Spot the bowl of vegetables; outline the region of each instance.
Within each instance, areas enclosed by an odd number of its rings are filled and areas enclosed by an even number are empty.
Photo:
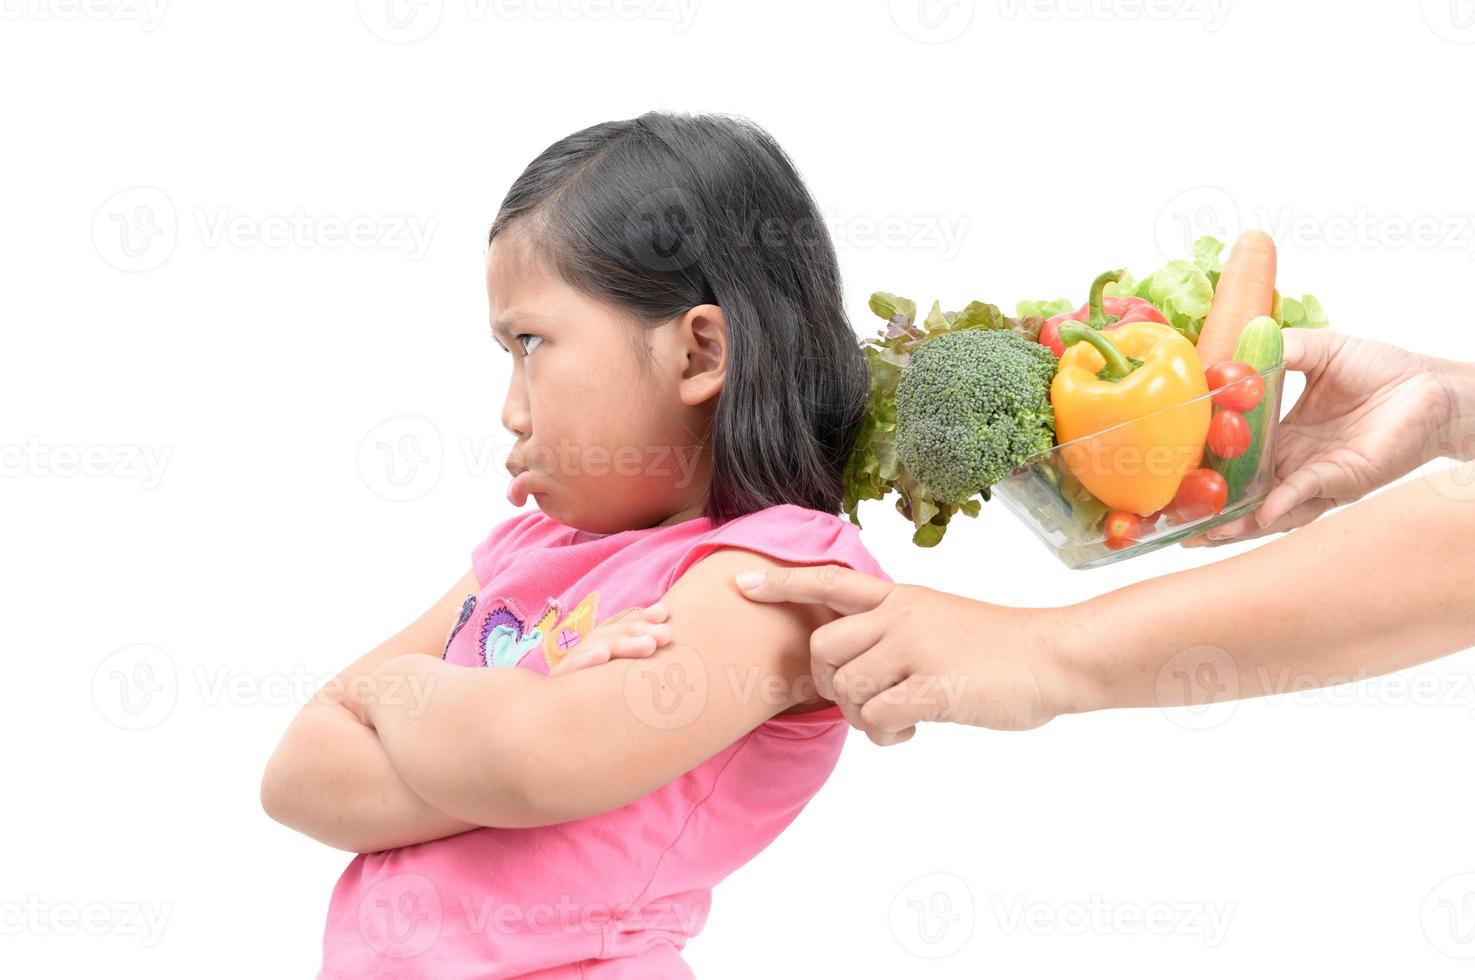
[[[914,544],[935,547],[958,512],[975,517],[995,493],[1068,568],[1094,568],[1173,544],[1240,517],[1258,507],[1270,489],[1284,377],[1281,328],[1326,326],[1316,298],[1283,299],[1274,287],[1274,245],[1264,233],[1249,232],[1221,264],[1222,243],[1206,238],[1194,243],[1194,259],[1174,261],[1140,281],[1119,268],[1098,276],[1078,309],[1065,300],[1020,303],[1013,318],[979,301],[949,314],[937,304],[919,324],[914,303],[886,292],[872,295],[871,309],[888,320],[882,335],[863,344],[873,383],[859,437],[845,473],[845,510],[858,525],[858,501],[898,494],[897,511],[914,523]]]
[[[1251,512],[1266,498],[1273,479],[1274,444],[1285,366],[1279,359],[1273,366],[1257,371],[1244,362],[1223,362],[1218,383],[1196,397],[1166,401],[1142,415],[1069,440],[1029,458],[1024,465],[993,486],[991,491],[1071,569],[1095,568],[1182,541]]]

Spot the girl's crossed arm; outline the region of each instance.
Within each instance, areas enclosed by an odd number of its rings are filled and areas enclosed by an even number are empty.
[[[477,826],[522,827],[556,823],[617,809],[687,772],[783,710],[818,699],[809,678],[809,636],[814,629],[835,617],[828,609],[806,604],[751,604],[733,585],[735,573],[755,567],[785,567],[782,561],[728,547],[697,561],[665,594],[671,641],[644,660],[621,659],[549,678],[521,669],[468,669],[414,653],[389,660],[375,672],[377,685],[349,692],[362,716],[374,727],[394,769],[414,793],[437,811]]]
[[[371,679],[375,669],[405,654],[438,650],[466,595],[477,591],[476,579],[470,570],[419,619],[350,665],[314,695],[293,721],[267,765],[261,785],[261,805],[272,818],[319,841],[345,850],[363,853],[436,839],[471,829],[478,825],[446,815],[416,794],[396,772],[374,730],[364,724],[344,702],[344,693]]]

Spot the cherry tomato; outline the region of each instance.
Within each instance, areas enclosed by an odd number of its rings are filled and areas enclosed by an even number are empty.
[[[1141,528],[1138,516],[1128,511],[1115,510],[1107,513],[1103,525],[1106,546],[1111,550],[1120,550],[1136,543],[1141,532]]]
[[[1191,471],[1185,476],[1168,510],[1178,522],[1186,523],[1220,513],[1227,503],[1228,487],[1224,476],[1212,469],[1202,468]]]
[[[1258,405],[1264,394],[1264,378],[1251,366],[1239,361],[1225,361],[1214,365],[1207,370],[1206,379],[1209,389],[1214,392],[1211,399],[1215,405],[1241,413],[1248,412]]]
[[[1250,428],[1243,415],[1236,411],[1228,409],[1221,409],[1212,417],[1207,438],[1207,444],[1211,451],[1221,459],[1233,459],[1242,455],[1249,449],[1252,438]]]

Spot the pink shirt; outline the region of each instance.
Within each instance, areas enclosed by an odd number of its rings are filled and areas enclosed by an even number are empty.
[[[712,887],[763,849],[791,822],[833,770],[848,727],[834,706],[819,711],[770,719],[690,772],[620,809],[585,819],[529,829],[483,828],[445,839],[356,857],[342,874],[330,901],[319,980],[549,978],[691,977],[678,952],[705,925]],[[835,515],[782,504],[714,526],[705,516],[674,525],[595,536],[575,530],[533,510],[504,521],[471,553],[479,591],[468,597],[448,635],[444,659],[463,666],[519,667],[547,674],[549,652],[624,611],[653,604],[695,561],[723,547],[737,547],[796,564],[838,563],[891,581],[860,542],[856,526]]]

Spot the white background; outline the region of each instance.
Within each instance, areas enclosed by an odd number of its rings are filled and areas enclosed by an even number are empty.
[[[6,650],[0,972],[25,977],[312,976],[330,889],[348,858],[269,822],[256,799],[262,765],[297,707],[316,684],[409,621],[459,576],[486,529],[509,516],[499,413],[510,363],[488,338],[482,277],[484,233],[508,184],[545,145],[583,126],[656,108],[736,112],[762,123],[789,150],[832,223],[857,332],[875,330],[865,297],[878,288],[949,306],[1079,294],[1099,270],[1124,263],[1140,274],[1184,253],[1192,234],[1262,224],[1280,240],[1282,288],[1320,295],[1337,329],[1469,360],[1475,231],[1467,103],[1475,76],[1475,22],[1468,4],[980,0],[835,4],[565,0],[422,0],[397,22],[383,0],[338,4],[0,0],[0,323],[4,339],[0,393],[0,597]],[[1211,716],[1143,710],[1063,719],[1026,735],[928,727],[910,745],[882,751],[855,733],[834,777],[786,836],[717,889],[711,924],[686,950],[699,976],[1040,977],[1132,971],[1142,977],[1338,974],[1467,977],[1475,951],[1475,876],[1475,861],[1471,653],[1387,679],[1242,704]],[[1064,603],[1227,554],[1173,549],[1100,572],[1067,572],[996,503],[920,552],[889,502],[867,504],[863,539],[894,577],[1012,605]],[[1396,576],[1397,568],[1337,567],[1304,584],[1308,609],[1353,576]],[[365,235],[345,245],[333,232],[347,223]]]

